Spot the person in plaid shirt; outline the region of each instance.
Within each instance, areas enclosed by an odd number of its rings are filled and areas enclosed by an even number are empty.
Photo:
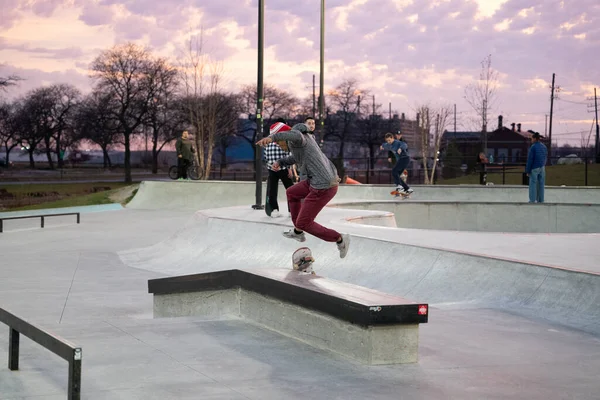
[[[280,179],[286,189],[295,184],[292,180],[293,174],[293,166],[281,167],[279,170],[275,171],[272,166],[277,161],[290,156],[291,154],[285,141],[271,142],[264,150],[264,161],[266,162],[268,169],[267,190],[265,210],[267,215],[271,217],[276,218],[281,216],[277,199],[278,195],[278,185]],[[281,131],[290,130],[289,126],[281,122],[277,122],[270,127],[271,134]]]

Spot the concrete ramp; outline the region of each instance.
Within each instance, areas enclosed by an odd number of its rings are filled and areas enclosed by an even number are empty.
[[[500,203],[469,201],[470,202],[389,200],[387,201],[362,201],[338,202],[329,206],[350,209],[376,210],[394,213],[397,227],[416,229],[454,230],[461,231],[540,233],[600,233],[600,204],[577,204],[545,203],[541,204],[519,203]]]
[[[149,247],[120,252],[118,257],[128,266],[157,272],[170,276],[192,274],[239,268],[250,269],[291,267],[291,254],[298,247],[306,245],[311,248],[316,259],[315,270],[320,275],[441,307],[490,307],[536,318],[541,318],[596,334],[600,332],[600,275],[580,272],[488,257],[403,244],[368,237],[353,235],[350,251],[345,259],[340,259],[334,244],[320,241],[311,237],[304,243],[283,239],[281,232],[290,222],[278,224],[236,220],[211,216],[199,211],[184,229],[159,243]]]
[[[145,181],[140,184],[137,194],[126,207],[136,209],[174,209],[195,211],[204,209],[245,205],[249,207],[255,203],[255,182],[215,181],[187,181],[181,182]],[[413,186],[415,193],[411,196],[411,200],[420,201],[467,201],[521,203],[528,201],[528,189],[524,186],[492,186],[470,185],[448,186],[435,185],[431,186]],[[600,187],[547,187],[545,196],[548,203],[600,204]],[[334,201],[377,200],[392,200],[390,185],[341,185]],[[284,186],[280,185],[278,199],[280,206],[285,209],[286,200]],[[262,183],[262,199],[264,203],[266,192],[266,183]]]
[[[127,208],[136,209],[158,209],[197,210],[208,209],[218,207],[227,207],[245,205],[249,207],[255,203],[255,184],[250,182],[218,181],[175,181],[171,182],[149,181],[143,181],[133,199],[128,203]],[[278,201],[281,208],[286,209],[285,189],[282,184],[278,192]],[[262,200],[264,205],[266,197],[266,184],[262,186]]]

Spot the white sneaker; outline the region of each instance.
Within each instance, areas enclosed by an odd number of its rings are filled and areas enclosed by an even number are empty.
[[[404,193],[408,195],[412,193],[413,193],[413,189],[411,188],[408,189],[403,191]]]
[[[293,228],[289,230],[282,233],[284,237],[297,240],[297,241],[302,242],[306,241],[305,233],[303,232],[299,234],[296,234]]]
[[[346,255],[348,251],[350,243],[350,235],[348,234],[341,234],[342,239],[342,243],[336,243],[339,251],[340,253],[340,258],[344,258]]]
[[[278,218],[282,216],[280,212],[277,210],[273,210],[271,213],[271,218]]]

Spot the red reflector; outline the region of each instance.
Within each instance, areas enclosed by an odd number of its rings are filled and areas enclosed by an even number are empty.
[[[426,305],[420,305],[418,309],[418,315],[427,315],[428,311],[428,306]]]

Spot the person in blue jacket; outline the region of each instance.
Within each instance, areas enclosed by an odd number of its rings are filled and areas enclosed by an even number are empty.
[[[396,185],[396,192],[408,195],[414,191],[407,185],[405,181],[401,179],[401,175],[408,166],[410,159],[406,142],[394,139],[394,135],[388,132],[385,136],[385,142],[381,145],[380,149],[390,151],[394,154],[396,161],[395,165],[392,170],[392,174],[394,182]]]
[[[547,155],[548,151],[546,146],[540,142],[540,133],[534,132],[531,137],[532,145],[529,149],[525,173],[526,172],[529,179],[529,202],[532,203],[536,202],[540,203],[544,203],[544,190],[546,173],[545,171],[545,167],[547,160]]]

